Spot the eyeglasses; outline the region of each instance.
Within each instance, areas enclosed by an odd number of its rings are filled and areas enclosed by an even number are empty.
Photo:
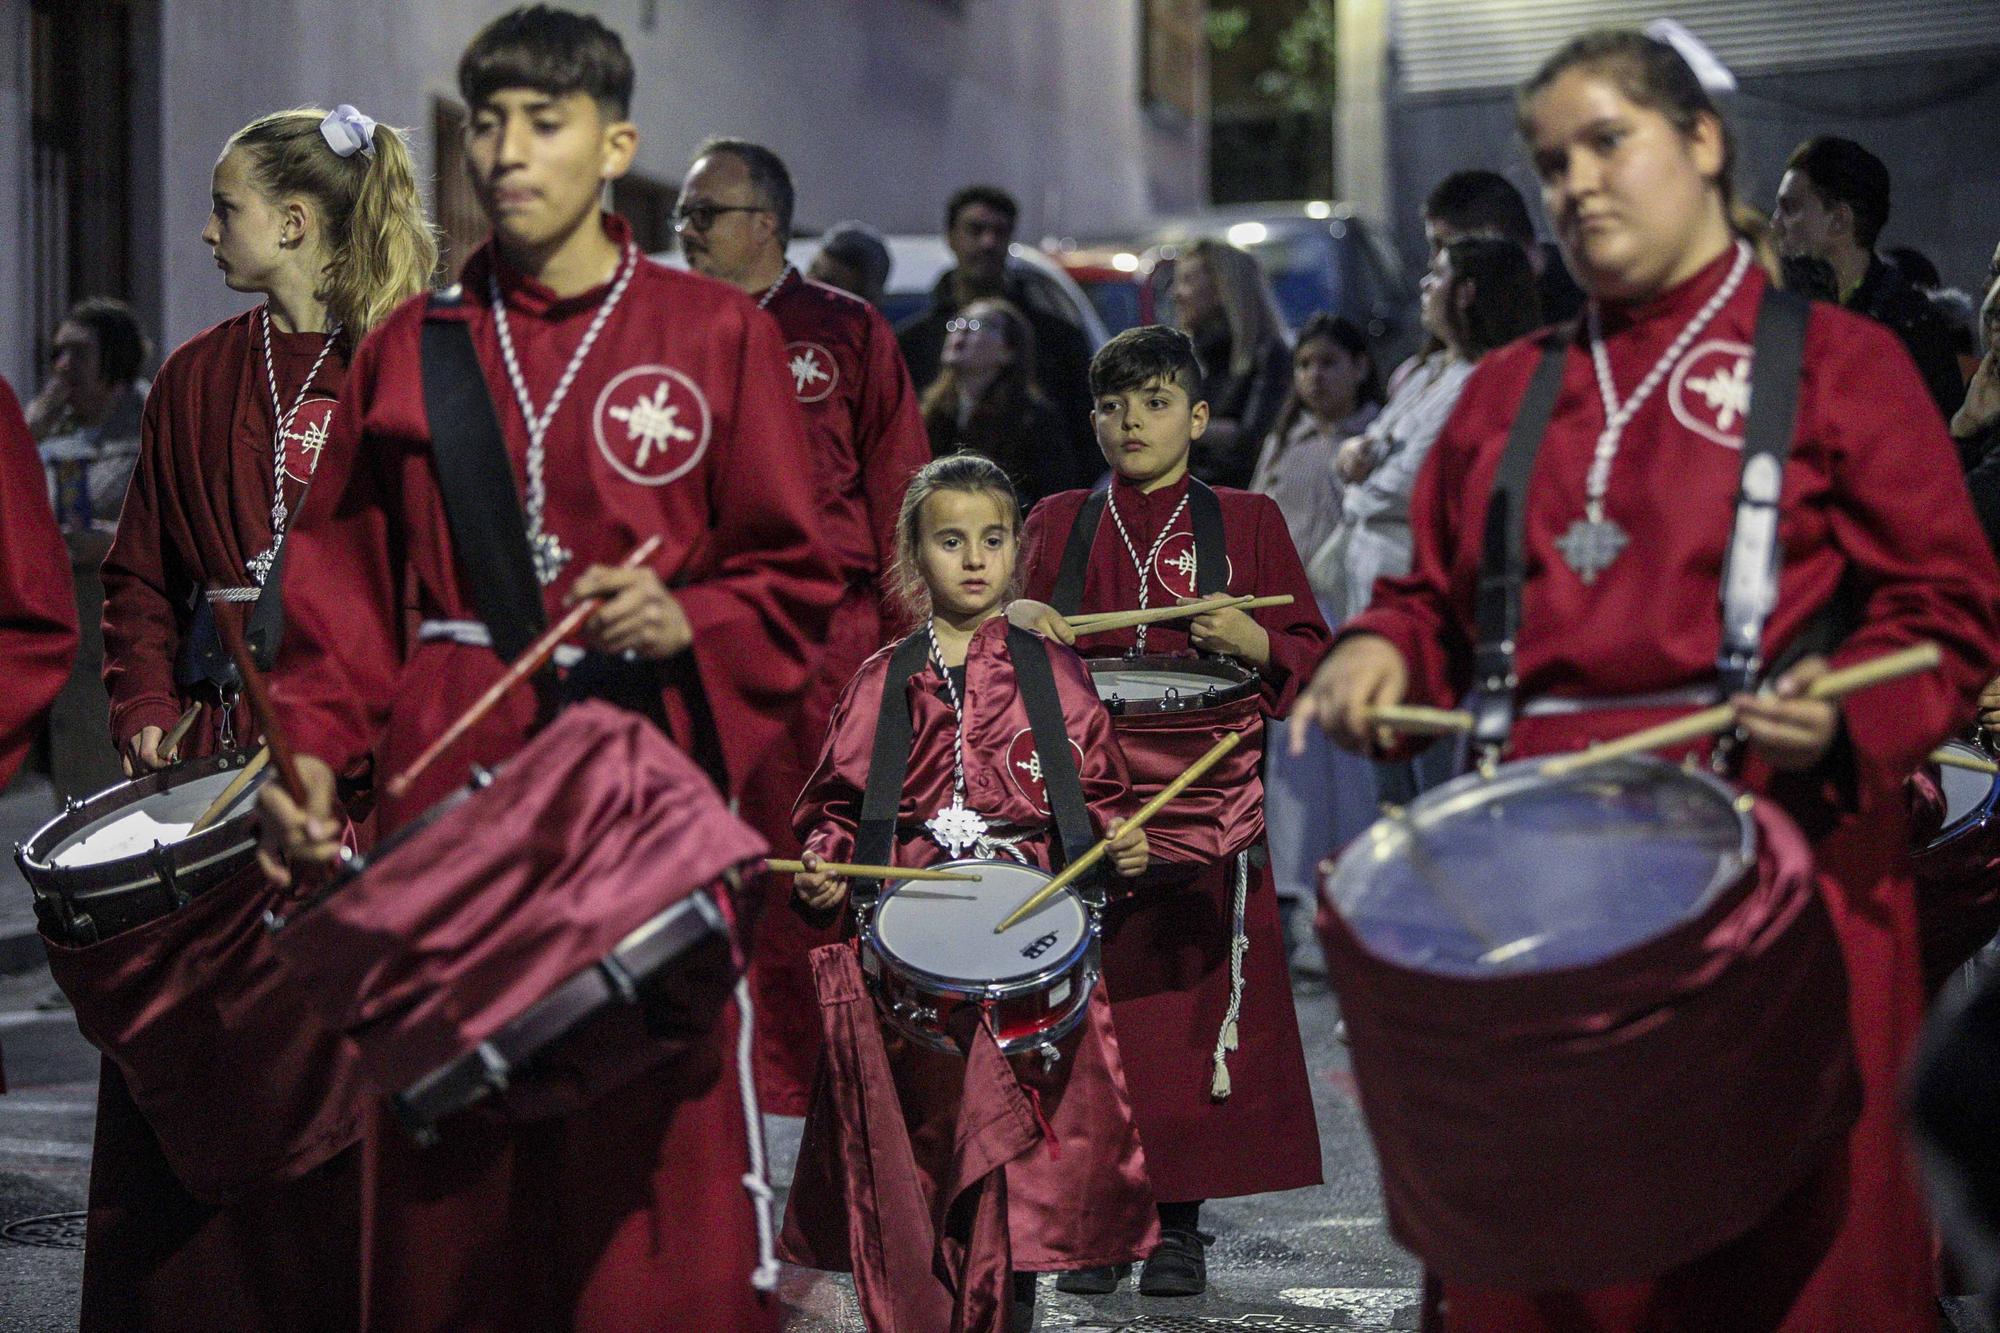
[[[737,212],[773,212],[770,208],[754,205],[724,205],[699,204],[678,208],[670,217],[675,230],[689,230],[699,233],[706,233],[721,214]]]
[[[980,320],[975,318],[959,317],[948,321],[945,327],[947,334],[956,333],[977,333],[987,326]]]

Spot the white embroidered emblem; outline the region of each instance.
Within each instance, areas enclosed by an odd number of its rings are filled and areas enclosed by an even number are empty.
[[[1713,339],[1697,344],[1676,366],[1668,383],[1668,404],[1675,419],[1684,427],[1713,442],[1729,448],[1740,448],[1750,404],[1751,347],[1743,342]]]
[[[839,370],[836,362],[827,349],[815,343],[800,341],[787,344],[788,369],[794,380],[795,393],[800,403],[814,403],[826,399],[838,384]]]
[[[317,466],[328,438],[336,402],[332,398],[322,396],[305,399],[284,435],[286,451],[285,472],[291,480],[302,485],[308,482]]]
[[[1045,817],[1050,813],[1041,758],[1035,746],[1032,728],[1021,728],[1011,739],[1006,753],[1005,770],[1010,783],[1021,798]],[[1080,774],[1084,757],[1080,748],[1073,738],[1070,743],[1074,764]]]
[[[593,416],[593,429],[600,452],[620,475],[639,484],[657,486],[672,482],[692,469],[706,452],[712,426],[708,405],[699,387],[685,374],[662,365],[632,367],[612,379],[601,392]]]
[[[1174,598],[1197,596],[1198,560],[1191,532],[1175,532],[1161,544],[1154,560],[1153,574],[1158,585]],[[1225,571],[1224,587],[1228,587],[1233,580],[1233,565]]]

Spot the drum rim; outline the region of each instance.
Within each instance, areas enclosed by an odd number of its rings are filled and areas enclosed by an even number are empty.
[[[1539,755],[1502,763],[1491,779],[1473,771],[1422,794],[1402,811],[1380,818],[1352,842],[1323,877],[1319,897],[1331,907],[1363,953],[1383,965],[1426,977],[1475,984],[1593,968],[1656,940],[1663,931],[1631,942],[1592,962],[1518,972],[1497,968],[1487,973],[1461,973],[1421,967],[1383,955],[1354,928],[1346,906],[1330,891],[1333,883],[1357,848],[1376,845],[1384,828],[1407,833],[1418,814],[1459,814],[1477,807],[1477,795],[1529,785],[1524,779],[1570,784],[1600,779],[1607,773],[1637,770],[1692,781],[1711,790],[1736,822],[1738,834],[1734,869],[1722,863],[1686,911],[1689,920],[1711,909],[1721,896],[1758,866],[1757,830],[1751,793],[1738,791],[1712,773],[1643,754],[1623,757],[1552,780],[1539,772],[1551,756]],[[1368,861],[1384,860],[1377,852],[1369,854]]]
[[[1090,1001],[1099,979],[1098,969],[1093,967],[1086,970],[1075,994],[1069,998],[1067,1008],[1048,1027],[1004,1038],[987,1025],[986,1029],[1003,1055],[1010,1056],[1060,1043],[1079,1027],[1088,1013]],[[876,1010],[881,1019],[907,1039],[934,1051],[962,1056],[963,1052],[949,1036],[910,1020],[889,1004],[877,1003]]]
[[[1192,711],[1222,707],[1255,695],[1259,676],[1231,658],[1181,654],[1126,655],[1085,657],[1084,661],[1090,673],[1094,690],[1113,717]],[[1172,699],[1123,700],[1105,697],[1098,688],[1099,676],[1122,670],[1166,672],[1213,679],[1219,683],[1193,694]]]
[[[882,905],[896,892],[894,887],[919,881],[891,880],[884,887],[860,931],[865,946],[885,963],[892,964],[898,974],[918,982],[925,990],[941,995],[997,1001],[1044,988],[1047,984],[1087,963],[1098,938],[1099,925],[1082,896],[1071,889],[1061,891],[1078,904],[1084,919],[1084,927],[1075,945],[1038,973],[1002,981],[968,983],[962,979],[941,975],[911,963],[885,946],[880,935],[879,918]],[[996,864],[1037,873],[1045,883],[1055,876],[1037,866],[990,858],[967,858],[934,864],[923,868],[943,870]]]
[[[16,861],[36,892],[54,892],[79,903],[113,895],[156,882],[155,856],[165,854],[179,871],[201,870],[255,848],[255,838],[247,833],[255,809],[243,808],[200,833],[123,857],[76,866],[60,865],[48,858],[66,839],[113,813],[132,807],[142,799],[167,792],[188,782],[242,769],[254,756],[254,751],[232,750],[192,758],[155,772],[131,778],[64,807],[16,846]],[[111,794],[130,791],[129,799],[105,804]]]
[[[2000,809],[2000,774],[1990,778],[1987,795],[1959,818],[1943,824],[1937,833],[1918,851],[1918,855],[1947,848],[1959,840],[1977,833],[1993,822]],[[1982,759],[1994,759],[1994,752],[1980,741],[1953,736],[1938,748],[1966,751]],[[1945,799],[1942,776],[1938,784],[1940,799]]]

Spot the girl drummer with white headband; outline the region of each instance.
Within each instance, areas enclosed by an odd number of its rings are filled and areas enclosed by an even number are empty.
[[[1548,346],[1547,427],[1518,484],[1501,468],[1544,355],[1543,334],[1495,353],[1476,371],[1418,480],[1411,509],[1418,545],[1412,574],[1379,583],[1371,609],[1345,627],[1292,716],[1293,733],[1316,723],[1358,749],[1378,746],[1371,710],[1406,701],[1449,706],[1471,687],[1476,716],[1503,719],[1490,734],[1513,755],[1580,748],[1727,694],[1740,705],[1742,784],[1776,802],[1808,833],[1846,964],[1852,1038],[1864,1101],[1845,1153],[1815,1168],[1814,1178],[1748,1234],[1689,1264],[1611,1289],[1557,1292],[1496,1291],[1443,1279],[1432,1286],[1434,1326],[1449,1331],[1714,1327],[1689,1310],[1776,1311],[1760,1328],[1914,1330],[1934,1327],[1928,1234],[1901,1136],[1897,1080],[1914,1043],[1922,1005],[1900,783],[1922,756],[1965,721],[2000,640],[1995,614],[2000,578],[1956,473],[1944,426],[1907,355],[1886,328],[1822,303],[1803,313],[1803,353],[1788,461],[1776,454],[1776,577],[1730,580],[1726,618],[1720,571],[1775,563],[1736,560],[1737,514],[1772,504],[1744,462],[1754,332],[1769,283],[1731,190],[1732,140],[1711,94],[1734,85],[1715,57],[1675,24],[1587,33],[1564,45],[1521,90],[1517,113],[1553,228],[1589,299],[1584,319]],[[1832,704],[1802,697],[1826,669],[1924,640],[1943,647],[1943,667]],[[1512,493],[1522,574],[1509,623],[1475,616],[1490,508]],[[1835,594],[1859,602],[1841,622]]]

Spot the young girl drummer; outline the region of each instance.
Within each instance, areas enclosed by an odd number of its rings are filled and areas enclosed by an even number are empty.
[[[195,336],[165,360],[144,407],[141,453],[104,571],[107,681],[114,741],[134,773],[255,740],[248,710],[216,677],[223,654],[212,616],[247,618],[318,462],[350,351],[376,321],[427,283],[437,257],[407,148],[396,132],[343,105],[337,111],[289,110],[258,118],[231,137],[213,171],[213,210],[202,232],[230,289],[263,297],[255,307]],[[236,1145],[246,1182],[221,1200],[184,1182],[161,1147],[174,1090],[146,1086],[140,1059],[157,1068],[253,1012],[282,1031],[299,1031],[282,987],[271,986],[259,915],[267,901],[254,873],[188,906],[102,942],[50,941],[51,958],[87,1032],[149,1030],[147,1042],[107,1039],[95,1126],[81,1316],[84,1330],[163,1327],[340,1329],[356,1327],[359,1205],[358,1110],[320,1085],[330,1037],[304,1036],[265,1053],[257,1076],[273,1095],[306,1104],[297,1125],[272,1114]],[[176,748],[161,744],[185,709],[199,702],[199,721]]]
[[[837,704],[817,769],[795,808],[794,823],[807,850],[795,891],[805,907],[825,913],[848,898],[850,884],[818,867],[855,859],[878,727],[887,707],[910,709],[910,750],[888,854],[896,864],[917,866],[964,857],[1006,858],[1048,867],[1054,858],[1064,770],[1073,770],[1091,825],[1112,835],[1109,859],[1119,875],[1137,875],[1148,862],[1144,830],[1123,830],[1115,814],[1129,798],[1125,763],[1087,673],[1071,651],[1009,624],[1003,612],[1015,583],[1021,515],[1006,473],[981,455],[959,454],[933,461],[914,475],[900,513],[894,584],[919,624],[912,637],[869,658]],[[853,1269],[872,1326],[1005,1328],[1005,1265],[975,1236],[963,1254],[957,1316],[943,1287],[916,1277],[932,1272],[929,1208],[912,1218],[896,1213],[879,1165],[871,1189],[850,1189],[858,1157],[896,1158],[915,1162],[924,1198],[942,1188],[975,1118],[996,1105],[974,1061],[930,1051],[895,1037],[868,1012],[863,1032],[838,1033],[824,973],[850,945],[836,945],[815,956],[830,1037],[808,1122],[787,1223],[789,1257],[812,1266]],[[1026,1089],[1042,1134],[1004,1167],[1005,1234],[998,1254],[1012,1253],[1015,1326],[1030,1327],[1034,1272],[1129,1262],[1154,1242],[1154,1212],[1103,988],[1097,988],[1078,1032],[1063,1041],[1053,1064],[1025,1056],[1010,1062]],[[844,1054],[857,1038],[885,1054],[904,1123],[887,1127],[849,1110],[856,1074]],[[1037,669],[1052,684],[1073,762],[1053,765],[1038,745],[1029,702]],[[989,1301],[969,1312],[965,1293],[988,1277]],[[907,1268],[895,1260],[915,1246]]]

